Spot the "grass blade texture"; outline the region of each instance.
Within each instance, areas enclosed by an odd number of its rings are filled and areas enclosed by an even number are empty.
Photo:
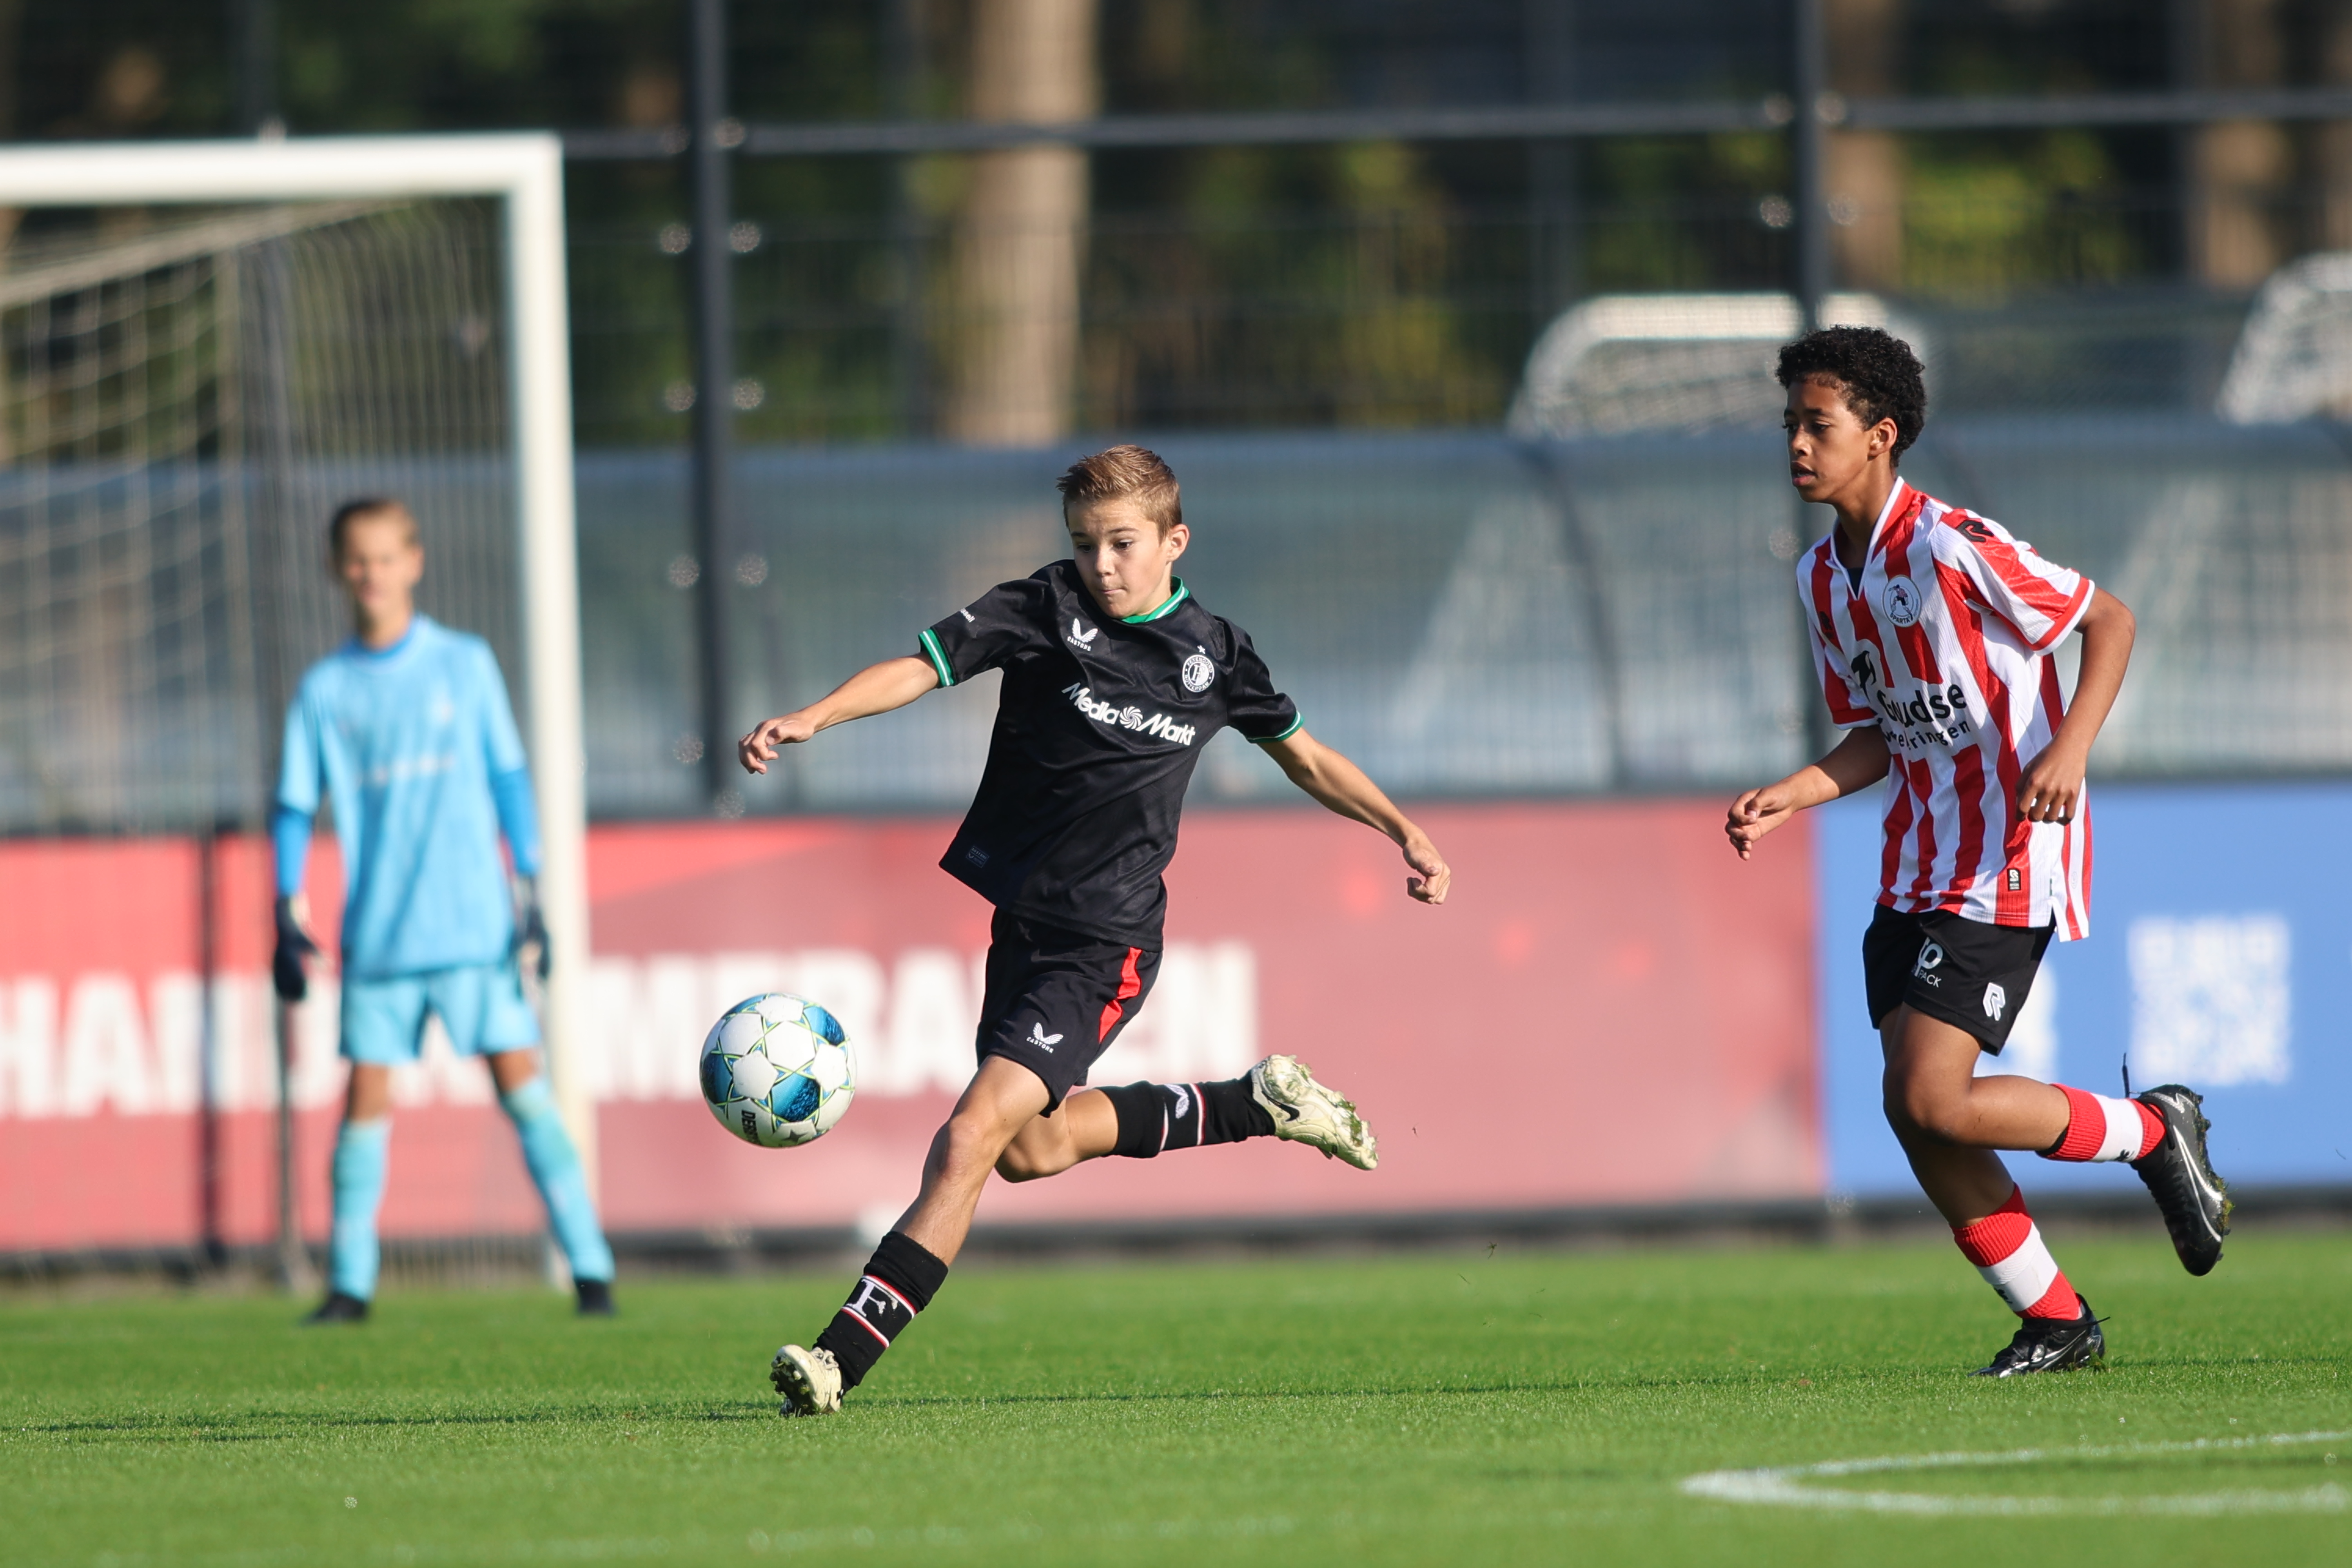
[[[2109,1319],[2109,1371],[1999,1382],[1965,1376],[2005,1341],[2014,1321],[1948,1247],[1423,1255],[1400,1258],[961,1269],[837,1419],[780,1421],[763,1375],[775,1344],[817,1331],[848,1278],[625,1283],[618,1321],[578,1321],[548,1292],[387,1292],[366,1326],[298,1331],[292,1305],[263,1296],[0,1296],[0,1557],[13,1563],[437,1563],[621,1561],[755,1563],[790,1558],[918,1563],[1982,1563],[2007,1560],[2273,1564],[2352,1562],[2352,1439],[2312,1436],[2352,1428],[2352,1237],[2322,1234],[2237,1237],[2213,1278],[2186,1279],[2160,1237],[2065,1244],[2065,1268]],[[1950,1454],[1971,1460],[1685,1489],[1693,1475]]]

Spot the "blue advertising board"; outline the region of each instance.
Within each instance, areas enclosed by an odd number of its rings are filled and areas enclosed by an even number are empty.
[[[2179,1080],[2204,1094],[2216,1169],[2235,1184],[2352,1183],[2352,1054],[2346,1047],[2346,998],[2352,994],[2352,910],[2344,899],[2352,785],[2332,783],[2178,785],[2095,784],[2092,930],[2087,940],[2053,945],[2000,1061],[1980,1060],[1980,1070],[2013,1070],[2105,1094],[2120,1093],[2126,1058],[2135,1089]],[[1877,891],[1881,805],[1874,789],[1816,814],[1817,958],[1831,1191],[1864,1196],[1917,1190],[1880,1108],[1880,1045],[1865,1016],[1859,952]],[[2026,1191],[2137,1186],[2127,1168],[2055,1163],[2021,1153],[2007,1158]]]

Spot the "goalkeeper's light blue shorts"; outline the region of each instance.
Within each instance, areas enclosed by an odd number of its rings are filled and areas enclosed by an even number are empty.
[[[380,980],[344,980],[341,994],[341,1054],[351,1061],[386,1066],[405,1065],[420,1058],[427,1013],[439,1017],[457,1053],[465,1057],[532,1047],[541,1040],[539,1023],[523,995],[518,965],[509,959],[496,963],[462,966]]]

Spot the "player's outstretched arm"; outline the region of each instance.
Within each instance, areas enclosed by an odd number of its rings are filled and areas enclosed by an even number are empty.
[[[782,746],[805,742],[821,731],[834,725],[904,707],[937,687],[940,679],[931,665],[923,658],[902,657],[879,662],[858,672],[824,699],[799,710],[763,721],[739,742],[739,759],[749,773],[761,775]]]
[[[2092,746],[2120,690],[2136,635],[2136,619],[2126,605],[2102,590],[2096,589],[2077,626],[2084,642],[2074,701],[2045,747],[2024,770],[2018,786],[2017,802],[2021,817],[2032,822],[2071,822],[2075,814]]]
[[[1850,730],[1843,740],[1820,760],[1771,784],[1742,793],[1730,805],[1725,827],[1732,846],[1743,860],[1749,858],[1757,842],[1801,811],[1844,796],[1885,778],[1891,758],[1882,731],[1874,725]]]
[[[1336,814],[1371,826],[1398,843],[1413,874],[1407,878],[1406,889],[1412,897],[1433,905],[1444,903],[1450,886],[1451,870],[1426,835],[1395,806],[1380,788],[1349,758],[1315,740],[1302,727],[1283,740],[1262,744],[1293,784]]]

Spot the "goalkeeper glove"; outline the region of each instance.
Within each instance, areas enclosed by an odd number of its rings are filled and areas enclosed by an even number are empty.
[[[514,877],[514,896],[516,907],[515,931],[511,952],[520,959],[527,948],[535,948],[537,956],[531,961],[539,980],[543,984],[548,980],[551,966],[551,952],[534,878],[524,874]]]
[[[276,942],[272,959],[272,976],[277,994],[287,1003],[300,1003],[307,996],[307,979],[303,958],[319,953],[320,948],[306,931],[292,897],[279,897],[275,903]]]

